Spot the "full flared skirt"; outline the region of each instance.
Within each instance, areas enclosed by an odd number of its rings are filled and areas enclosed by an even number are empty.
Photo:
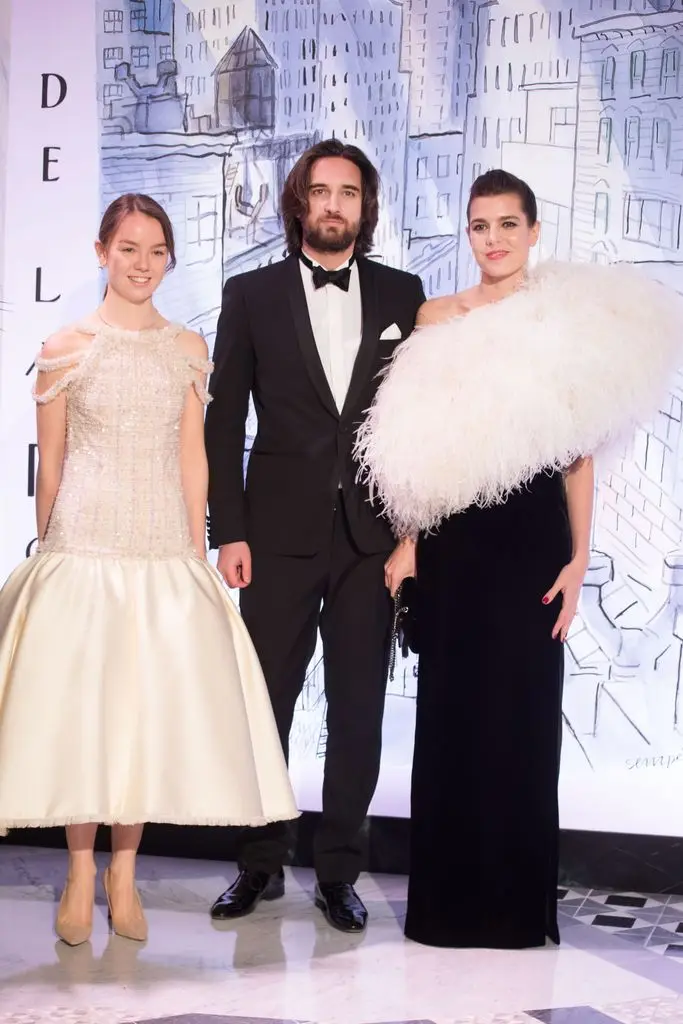
[[[31,557],[15,570],[0,593],[0,830],[92,822],[129,824],[145,822],[251,826],[295,818],[298,814],[262,671],[244,624],[218,573],[206,562],[192,556],[154,560],[105,558],[47,551]]]
[[[560,752],[563,645],[551,635],[560,607],[560,599],[544,607],[542,599],[571,554],[562,476],[539,474],[527,488],[510,496],[505,504],[486,509],[472,508],[443,522],[437,533],[421,539],[418,549],[418,579],[420,654],[414,763],[412,780],[411,861],[405,934],[411,939],[434,946],[516,948],[544,945],[546,938],[559,942],[556,909],[559,834],[557,788]]]

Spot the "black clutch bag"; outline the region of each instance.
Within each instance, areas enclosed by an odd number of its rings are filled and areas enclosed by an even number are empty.
[[[401,582],[394,598],[394,607],[389,666],[389,677],[393,682],[397,649],[399,648],[404,659],[411,652],[415,654],[419,653],[417,600],[417,580],[413,577],[407,577]]]

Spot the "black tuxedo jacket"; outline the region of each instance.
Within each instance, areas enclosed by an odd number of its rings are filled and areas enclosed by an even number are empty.
[[[282,554],[312,555],[330,542],[333,516],[340,482],[352,537],[360,550],[369,553],[391,549],[395,540],[376,503],[370,505],[366,488],[356,482],[357,466],[351,457],[356,428],[372,402],[378,383],[377,375],[401,339],[380,340],[380,336],[392,323],[399,326],[402,339],[412,333],[418,308],[425,299],[420,278],[361,257],[358,262],[362,307],[362,337],[344,408],[338,412],[317,349],[309,317],[298,257],[292,254],[283,261],[229,279],[225,286],[213,357],[215,365],[209,388],[214,398],[206,413],[206,443],[209,465],[209,539],[211,548],[242,539],[261,549]],[[246,417],[250,392],[253,396],[258,419],[258,429],[249,460],[245,486],[243,473]]]

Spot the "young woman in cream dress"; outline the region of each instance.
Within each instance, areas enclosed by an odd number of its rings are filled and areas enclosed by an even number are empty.
[[[57,933],[70,945],[82,943],[91,935],[96,874],[93,850],[98,823],[112,824],[112,859],[103,879],[114,931],[144,941],[148,929],[135,884],[135,860],[145,821],[209,825],[256,825],[298,816],[260,666],[241,618],[205,552],[207,469],[203,438],[206,379],[211,369],[203,337],[163,319],[153,305],[153,294],[175,259],[172,227],[163,209],[148,196],[126,195],[114,201],[104,215],[96,247],[101,266],[108,270],[108,287],[101,307],[84,321],[49,338],[38,359],[36,388],[39,465],[37,487],[38,551],[16,569],[0,593],[0,829],[66,825],[69,854],[68,877],[57,915]]]

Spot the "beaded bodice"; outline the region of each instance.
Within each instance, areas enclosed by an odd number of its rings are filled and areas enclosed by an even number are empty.
[[[212,364],[191,359],[181,349],[178,338],[183,328],[176,325],[136,332],[110,328],[84,329],[93,338],[85,348],[57,360],[36,359],[38,372],[65,371],[53,386],[35,397],[38,402],[48,402],[66,390],[66,443],[61,482],[41,550],[105,556],[160,558],[193,553],[181,481],[180,424],[189,386],[193,386],[203,403],[209,402],[205,381]]]

